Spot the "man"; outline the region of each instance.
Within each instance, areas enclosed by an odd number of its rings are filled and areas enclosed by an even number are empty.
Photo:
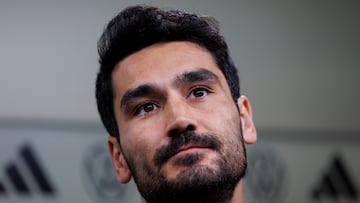
[[[164,11],[157,8],[144,6],[136,6],[125,9],[109,22],[98,43],[100,67],[96,84],[96,94],[98,109],[102,120],[109,134],[108,145],[116,176],[121,183],[127,183],[133,178],[144,201],[149,203],[202,202],[210,203],[233,202],[242,202],[242,188],[241,181],[246,171],[246,155],[244,143],[249,144],[256,142],[256,132],[252,119],[250,103],[245,96],[240,96],[239,80],[236,69],[229,55],[227,46],[216,25],[215,21],[211,18],[173,10]]]

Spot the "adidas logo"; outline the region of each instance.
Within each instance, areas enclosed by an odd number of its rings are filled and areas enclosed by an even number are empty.
[[[5,196],[11,191],[16,191],[14,192],[23,195],[29,195],[36,190],[46,195],[55,195],[56,191],[48,177],[45,172],[40,162],[31,146],[29,144],[25,144],[20,147],[20,152],[19,154],[21,158],[18,162],[11,161],[6,164],[4,172],[5,178],[0,181],[0,196]],[[37,188],[33,188],[34,184]]]
[[[351,200],[357,200],[358,196],[358,191],[348,171],[347,171],[344,163],[340,157],[340,156],[335,155],[329,169],[323,176],[319,184],[314,189],[312,193],[313,199],[318,200],[322,199],[324,197],[332,199],[337,200],[341,197],[347,198]]]

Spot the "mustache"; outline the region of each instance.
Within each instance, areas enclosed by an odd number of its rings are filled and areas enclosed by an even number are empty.
[[[179,151],[179,149],[187,145],[194,145],[212,149],[216,151],[220,151],[221,145],[221,143],[217,136],[210,134],[200,134],[196,133],[193,131],[185,131],[179,135],[175,136],[172,137],[168,145],[162,147],[156,151],[154,161],[156,166],[160,167],[162,165],[169,159]]]

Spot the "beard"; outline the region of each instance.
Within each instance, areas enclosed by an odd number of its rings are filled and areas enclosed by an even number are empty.
[[[177,136],[171,137],[169,144],[157,150],[154,157],[153,163],[147,162],[142,162],[131,159],[132,157],[125,157],[133,176],[138,189],[143,198],[149,203],[178,203],[188,202],[225,203],[231,200],[236,186],[245,174],[247,165],[246,160],[246,153],[241,133],[239,129],[239,135],[234,139],[221,142],[217,136],[210,134],[198,134],[193,131],[187,131]],[[178,173],[174,179],[169,180],[161,170],[162,166],[179,150],[177,149],[190,144],[208,148],[218,153],[216,159],[210,164],[204,165],[196,164],[207,154],[203,153],[192,153],[181,156],[172,161],[172,165],[185,167],[187,168]]]

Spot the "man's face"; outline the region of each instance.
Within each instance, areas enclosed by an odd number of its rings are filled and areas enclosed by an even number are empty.
[[[121,166],[129,169],[129,175],[132,175],[142,196],[149,201],[167,201],[166,198],[170,198],[169,193],[180,194],[208,192],[214,190],[211,185],[221,186],[226,184],[226,190],[232,191],[245,172],[246,166],[246,159],[241,128],[240,113],[232,97],[224,76],[207,50],[191,42],[171,42],[153,45],[143,49],[127,57],[116,65],[112,77],[114,96],[114,108],[115,116],[119,130],[121,147],[119,161],[122,156],[125,161]]]

